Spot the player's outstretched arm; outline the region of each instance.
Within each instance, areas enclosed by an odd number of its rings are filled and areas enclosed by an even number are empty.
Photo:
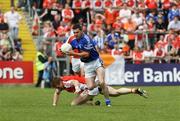
[[[60,89],[56,88],[54,93],[53,100],[53,106],[56,106],[59,100],[60,93],[61,93]]]

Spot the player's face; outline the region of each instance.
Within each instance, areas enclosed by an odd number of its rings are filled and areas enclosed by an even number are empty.
[[[79,39],[81,38],[82,34],[81,30],[79,29],[74,29],[73,32],[76,38]]]

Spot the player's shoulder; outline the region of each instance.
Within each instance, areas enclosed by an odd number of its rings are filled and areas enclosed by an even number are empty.
[[[83,38],[84,42],[91,42],[92,38],[91,40],[91,37],[86,34],[83,34]]]
[[[72,35],[70,36],[69,36],[67,40],[68,42],[69,43],[70,43],[77,38],[73,35]]]

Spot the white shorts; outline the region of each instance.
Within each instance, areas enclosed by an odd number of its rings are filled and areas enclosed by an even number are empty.
[[[102,67],[103,67],[103,63],[101,59],[97,58],[99,59],[97,59],[93,61],[88,63],[84,63],[85,79],[86,78],[88,78],[96,76],[96,72],[97,68]]]
[[[81,62],[79,58],[72,58],[71,63],[72,61],[72,70],[75,72],[80,72],[81,68],[81,64],[82,66],[83,62]]]

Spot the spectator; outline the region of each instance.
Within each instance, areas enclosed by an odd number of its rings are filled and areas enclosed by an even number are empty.
[[[44,0],[43,3],[43,8],[46,9],[51,9],[53,5],[55,2],[55,0]]]
[[[135,7],[135,3],[134,0],[127,0],[126,2],[128,7],[133,8]]]
[[[54,30],[51,22],[49,21],[48,21],[44,23],[43,33],[44,33],[43,37],[44,37],[43,41],[42,41],[44,48],[45,49],[47,54],[50,55],[52,55],[52,46],[53,40],[49,38],[53,38],[56,37],[56,34]]]
[[[92,4],[92,0],[85,0],[83,1],[82,2],[82,10],[83,18],[83,22],[88,23],[92,22],[91,21],[91,14]]]
[[[0,32],[5,32],[6,34],[9,30],[9,27],[7,23],[4,22],[4,17],[3,12],[2,14],[0,10]]]
[[[56,66],[55,62],[54,62],[52,57],[48,57],[48,62],[45,63],[45,65],[43,75],[43,84],[45,85],[42,85],[42,88],[46,87],[50,88],[51,86],[51,80],[53,80],[53,78],[57,75],[55,74],[56,70]]]
[[[157,9],[158,5],[156,1],[157,0],[146,0],[144,1],[146,5],[146,6],[149,10],[153,10]]]
[[[137,35],[136,33],[135,42],[135,44],[137,47],[143,49],[141,48],[145,47],[145,34],[143,30],[144,29],[143,26],[139,26],[137,30],[136,31]]]
[[[102,50],[103,52],[105,39],[105,34],[103,30],[100,28],[97,29],[97,34],[93,39],[94,42],[99,53],[101,53]]]
[[[112,25],[116,19],[116,12],[117,11],[113,10],[111,3],[109,6],[109,8],[108,6],[105,10],[104,17],[106,18],[105,21],[105,22],[107,26],[107,31],[111,30],[112,29]]]
[[[122,42],[127,43],[128,43],[129,39],[127,34],[125,30],[123,29],[121,29],[120,32],[120,40],[122,40]]]
[[[157,63],[165,63],[164,56],[165,58],[165,52],[164,48],[160,45],[158,45],[158,47],[154,49],[154,55],[155,59],[154,62]]]
[[[66,42],[64,41],[68,38],[66,38],[66,34],[65,27],[61,24],[63,23],[61,23],[56,32],[57,33],[57,37],[63,42]]]
[[[160,36],[157,42],[155,43],[154,48],[158,48],[156,47],[161,46],[164,48],[166,43],[168,42],[166,41],[164,41],[164,35],[160,35]]]
[[[135,36],[133,32],[136,30],[137,26],[135,22],[133,21],[132,20],[130,17],[126,23],[124,23],[124,28],[128,34],[128,38],[129,38],[128,44],[132,50],[134,48],[135,38]]]
[[[36,56],[36,67],[38,71],[38,79],[36,85],[36,87],[39,87],[43,79],[43,75],[45,67],[45,64],[48,60],[48,58],[46,54],[45,53],[44,49],[42,48],[40,48],[37,53]]]
[[[146,32],[150,32],[148,34],[148,45],[152,48],[150,49],[154,49],[154,45],[156,40],[155,38],[155,34],[154,33],[156,29],[155,23],[153,19],[154,18],[150,18],[148,22],[147,23],[148,27],[148,31]]]
[[[21,54],[23,53],[22,44],[21,40],[22,41],[19,37],[18,39],[15,39],[14,42],[14,49]]]
[[[95,12],[99,12],[99,13],[103,12],[103,4],[102,0],[94,0],[92,4],[93,7],[92,7]]]
[[[6,12],[4,16],[5,17],[5,21],[8,23],[10,31],[11,37],[14,39],[18,38],[19,28],[19,23],[22,18],[18,12],[16,12],[14,7],[11,7],[11,11]]]
[[[113,49],[115,44],[117,44],[121,38],[120,39],[120,34],[119,33],[112,30],[110,34],[108,34],[105,41],[107,42],[108,46],[109,49]]]
[[[132,16],[132,21],[136,22],[137,27],[138,26],[143,24],[144,17],[142,13],[138,10],[135,10],[133,15]]]
[[[168,42],[167,41],[168,38],[172,38],[174,35],[174,30],[173,29],[169,29],[168,32],[168,34],[165,34],[164,41],[164,42]]]
[[[10,49],[6,46],[2,46],[1,48],[0,46],[1,50],[1,54],[0,57],[1,55],[1,60],[6,61],[11,61],[12,59],[12,49]]]
[[[146,17],[146,21],[150,21],[148,20],[152,18],[155,22],[156,20],[156,11],[155,10],[151,10],[151,11]]]
[[[43,1],[45,0],[31,0],[29,1],[32,8],[32,9],[36,11],[39,17],[43,12]],[[32,14],[31,16],[33,16]]]
[[[144,57],[143,52],[140,48],[136,46],[133,51],[133,63],[136,64],[142,64],[144,61]]]
[[[145,9],[145,5],[144,0],[136,0],[135,5],[135,7],[141,10],[144,10]]]
[[[144,49],[143,54],[145,63],[152,63],[153,61],[152,60],[154,56],[153,54],[153,50],[149,47],[151,46],[147,46],[147,47],[148,48]]]
[[[44,6],[44,11],[40,16],[40,17],[42,20],[43,21],[53,21],[54,20],[54,16],[57,15],[61,15],[61,8],[60,8],[58,3],[57,3],[53,0],[45,0],[43,4]],[[51,3],[48,3],[49,2]]]
[[[104,10],[105,10],[112,7],[113,5],[113,4],[112,0],[104,0],[103,2],[103,6]]]
[[[166,25],[163,21],[162,17],[158,17],[157,23],[155,25],[156,31],[158,32],[157,35],[157,39],[159,39],[160,35],[165,33],[166,31]]]
[[[122,22],[122,23],[126,23],[129,18],[131,18],[131,14],[132,14],[131,10],[127,8],[127,3],[126,5],[124,2],[123,7],[119,12],[119,17],[121,18]]]
[[[78,23],[79,21],[83,21],[83,17],[81,13],[82,12],[81,9],[82,1],[80,0],[73,0],[72,7],[72,8],[74,12],[74,16],[73,23]]]
[[[61,20],[61,16],[59,15],[55,15],[54,17],[54,21],[52,21],[52,23],[54,30],[58,30],[57,29],[60,25]]]
[[[12,47],[9,39],[7,34],[2,34],[2,37],[0,41],[0,46],[4,48],[7,48],[8,50]]]
[[[113,5],[113,7],[115,7],[119,8],[123,6],[123,0],[114,0]]]
[[[23,57],[19,51],[15,50],[12,52],[12,60],[15,61],[23,61]]]
[[[156,30],[161,33],[165,32],[166,31],[166,27],[167,27],[163,20],[163,17],[162,16],[158,16],[157,19],[156,26]]]
[[[166,60],[170,63],[176,63],[177,62],[177,58],[176,58],[178,50],[178,49],[174,47],[176,46],[174,42],[173,44],[173,40],[174,39],[170,38],[169,37],[168,42],[165,46],[165,51],[168,58],[167,59],[169,60]]]
[[[120,32],[123,27],[123,23],[121,21],[120,17],[116,17],[116,19],[112,26],[112,27],[115,31],[119,31]]]
[[[65,0],[67,4],[70,4],[68,5],[72,8],[73,1],[71,0]],[[64,5],[65,5],[66,4],[61,4]],[[65,6],[62,7],[64,8]],[[63,1],[64,0],[62,0],[62,1]]]
[[[166,23],[166,19],[167,19],[163,11],[161,10],[160,9],[157,13],[157,15],[155,17],[155,22],[159,21],[158,20],[158,18],[162,18],[163,22]],[[167,20],[167,22],[168,22],[168,21]]]
[[[114,47],[114,49],[112,49],[111,54],[113,58],[121,57],[122,59],[123,55],[123,51],[122,48],[119,48],[118,44],[115,44]],[[124,60],[124,59],[123,58],[123,60]]]
[[[172,2],[171,1],[173,0],[165,0],[162,2],[162,6],[163,10],[167,11],[171,8]]]
[[[168,30],[173,29],[175,33],[176,32],[180,31],[180,22],[177,16],[175,16],[173,20],[170,22],[169,22],[168,26]]]
[[[56,58],[60,57],[64,57],[63,53],[60,51],[60,49],[63,43],[62,41],[56,40],[54,45],[53,49],[55,52],[55,54]]]
[[[74,17],[74,13],[73,12],[68,4],[66,4],[64,9],[62,11],[62,19],[64,20],[62,20],[64,24],[66,24],[71,23]]]
[[[99,13],[96,13],[94,18],[95,24],[95,29],[98,28],[104,29],[104,26],[105,16]]]
[[[180,16],[180,12],[176,5],[174,4],[170,10],[169,9],[168,18],[169,22],[173,20],[174,20],[175,15],[177,17],[179,17]]]
[[[93,21],[87,26],[87,30],[89,34],[89,37],[90,35],[92,39],[96,34],[96,29],[95,20],[91,20]]]
[[[64,71],[66,67],[66,62],[62,60],[66,57],[65,56],[60,50],[61,47],[63,43],[61,40],[56,40],[54,45],[53,49],[55,53],[55,57],[59,59],[61,61],[58,61],[57,65],[59,70],[58,71],[60,76],[61,74],[61,77],[64,73]]]

